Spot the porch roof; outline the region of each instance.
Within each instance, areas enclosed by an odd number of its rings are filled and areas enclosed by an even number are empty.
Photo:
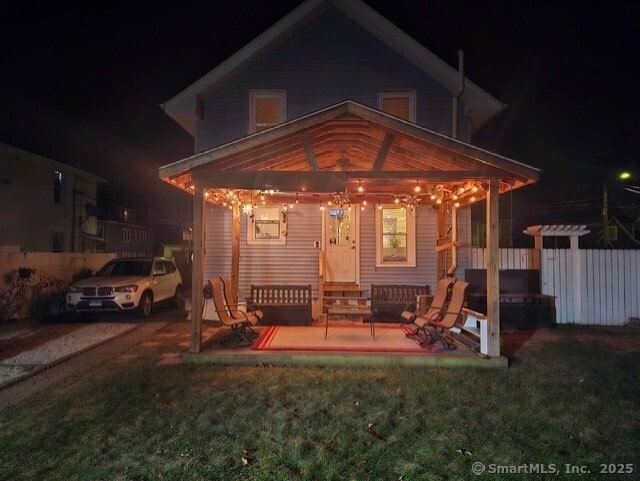
[[[159,171],[160,178],[177,187],[192,192],[197,188],[207,190],[209,203],[224,202],[231,190],[235,199],[245,203],[261,192],[270,192],[274,203],[294,201],[320,203],[331,199],[327,196],[340,192],[349,192],[352,201],[391,202],[397,197],[404,202],[426,204],[452,200],[465,205],[485,198],[486,180],[500,179],[500,193],[536,182],[540,178],[538,169],[392,116],[352,101],[346,101],[161,167]]]

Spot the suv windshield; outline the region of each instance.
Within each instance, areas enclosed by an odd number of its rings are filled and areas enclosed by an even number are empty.
[[[112,261],[108,263],[99,271],[97,275],[102,276],[118,276],[122,275],[141,276],[146,276],[151,275],[152,261],[116,260],[118,261]]]

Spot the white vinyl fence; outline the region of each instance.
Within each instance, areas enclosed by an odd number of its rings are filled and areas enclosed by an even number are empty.
[[[623,325],[633,318],[640,318],[640,250],[633,250],[543,249],[541,255],[541,293],[555,296],[557,323],[562,324],[615,325]],[[500,269],[530,269],[537,264],[534,249],[500,249]],[[473,268],[484,269],[486,265],[485,249],[472,249],[472,258]]]

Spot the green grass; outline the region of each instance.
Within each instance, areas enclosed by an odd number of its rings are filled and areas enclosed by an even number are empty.
[[[592,474],[527,475],[535,479],[640,479],[640,383],[640,352],[622,351],[603,343],[575,339],[579,334],[602,332],[594,329],[556,328],[557,340],[518,349],[509,371],[477,369],[342,369],[257,367],[157,366],[160,354],[175,349],[176,339],[154,349],[136,347],[139,357],[127,363],[114,360],[83,374],[72,377],[19,405],[0,411],[0,480],[385,480],[526,479],[524,474],[486,474],[476,477],[470,472],[473,462],[516,467],[534,462],[564,470],[565,464],[586,465]],[[633,463],[634,474],[600,475],[600,464]],[[619,339],[640,341],[640,333],[620,330],[606,333]]]

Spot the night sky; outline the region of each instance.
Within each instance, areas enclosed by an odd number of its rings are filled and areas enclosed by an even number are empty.
[[[183,194],[162,184],[157,175],[157,167],[193,154],[193,141],[159,107],[296,7],[301,2],[289,0],[273,2],[209,2],[205,5],[187,2],[140,5],[135,1],[123,7],[87,2],[78,6],[6,6],[2,8],[0,88],[0,141],[94,172],[108,180],[111,200],[154,209],[162,213],[183,212],[188,203]],[[640,166],[639,123],[640,102],[637,89],[640,79],[640,8],[631,2],[537,1],[395,1],[369,0],[368,4],[455,68],[458,48],[465,52],[465,76],[509,106],[492,127],[482,132],[475,141],[485,148],[543,169],[541,185],[522,189],[518,196],[547,201],[546,208],[536,207],[542,219],[543,212],[579,213],[581,208],[574,200],[581,196],[589,206],[597,201],[599,181],[623,168],[632,169]],[[136,188],[127,189],[133,179]]]

